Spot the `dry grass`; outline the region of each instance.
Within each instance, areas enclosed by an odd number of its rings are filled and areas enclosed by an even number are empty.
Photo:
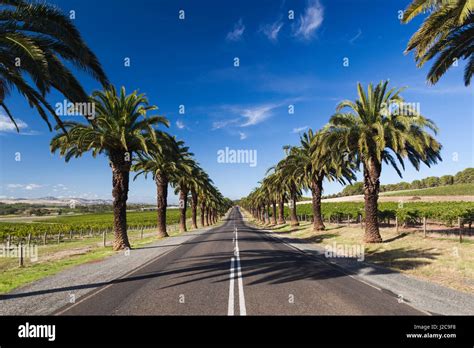
[[[401,231],[397,234],[394,228],[382,228],[380,232],[384,242],[379,244],[364,244],[365,256],[365,261],[375,264],[412,276],[458,290],[467,292],[474,293],[474,240],[466,237],[461,244],[457,238],[443,237],[439,235],[429,235],[425,238],[421,232]],[[363,231],[358,224],[352,226],[328,224],[325,231],[316,232],[312,231],[312,223],[302,221],[300,226],[292,227],[286,224],[273,227],[264,227],[278,233],[310,243],[316,243],[322,247],[333,244],[358,245],[363,244]]]

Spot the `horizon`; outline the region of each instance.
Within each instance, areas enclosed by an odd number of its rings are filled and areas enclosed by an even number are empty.
[[[381,184],[390,184],[433,176],[452,175],[474,164],[473,88],[463,86],[462,77],[465,62],[451,68],[435,86],[428,86],[425,81],[429,66],[418,69],[411,54],[403,55],[406,44],[425,16],[420,16],[407,25],[401,24],[397,16],[411,2],[363,5],[368,1],[302,1],[292,4],[283,1],[241,2],[232,9],[206,0],[198,4],[191,1],[150,3],[136,0],[133,7],[117,7],[111,0],[100,2],[92,12],[84,1],[51,1],[66,13],[75,9],[74,22],[91,49],[96,53],[112,83],[118,87],[125,85],[128,94],[137,88],[148,96],[150,103],[159,106],[159,114],[167,117],[171,124],[169,132],[184,140],[224,196],[234,200],[246,196],[263,178],[267,169],[283,158],[283,145],[297,145],[300,134],[310,128],[316,130],[323,126],[334,112],[336,104],[343,99],[356,99],[356,82],[367,84],[390,78],[390,87],[409,86],[402,94],[408,102],[417,103],[423,115],[433,120],[440,129],[437,139],[442,143],[442,162],[430,168],[422,166],[418,172],[408,163],[401,179],[390,166],[383,166]],[[2,148],[0,196],[33,198],[57,195],[88,199],[111,199],[111,174],[106,158],[102,155],[95,159],[89,154],[65,164],[64,159],[49,152],[49,142],[53,134],[35,111],[15,91],[6,100],[21,129],[17,135],[5,115],[0,112],[0,141]],[[140,178],[130,181],[129,203],[145,203],[157,201],[153,181]],[[219,152],[226,149],[250,151],[255,154],[254,164],[219,160]],[[98,89],[99,84],[83,73],[78,73],[88,93]],[[325,181],[324,196],[340,192],[344,186]],[[65,101],[57,92],[47,97],[52,106]],[[177,204],[177,198],[170,189],[169,204]],[[179,19],[179,11],[186,8],[184,19]],[[295,11],[294,19],[288,19],[288,11]]]

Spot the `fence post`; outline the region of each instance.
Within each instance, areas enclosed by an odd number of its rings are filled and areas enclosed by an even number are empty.
[[[47,237],[47,232],[44,232],[43,237],[43,245],[46,245]]]
[[[61,233],[58,233],[57,242],[59,245],[60,243],[60,241]]]
[[[103,247],[106,247],[106,230],[103,230],[102,235],[103,233]]]
[[[140,238],[143,239],[144,227],[145,226],[142,226],[141,231],[141,233]]]
[[[349,228],[350,224],[350,215],[348,215],[347,220],[347,225]]]
[[[398,235],[399,231],[398,216],[397,217],[396,215],[395,220],[395,224],[396,232]]]
[[[23,267],[24,265],[23,248],[22,241],[21,238],[18,246],[19,250],[19,267]]]
[[[427,220],[425,216],[423,218],[423,228],[424,238],[426,238],[427,228]]]
[[[11,240],[11,236],[12,235],[8,234],[7,239],[7,248],[10,249]]]
[[[72,229],[69,233],[69,238],[72,242]]]
[[[459,237],[459,242],[462,243],[462,230],[461,219],[462,218],[458,217],[458,221]]]
[[[29,233],[27,239],[27,244],[29,248],[31,241],[31,233]]]

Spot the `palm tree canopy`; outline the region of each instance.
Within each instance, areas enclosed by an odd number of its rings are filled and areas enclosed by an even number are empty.
[[[116,156],[122,156],[128,153],[131,161],[133,153],[140,151],[148,152],[151,137],[157,145],[155,127],[161,125],[169,126],[168,120],[161,116],[147,116],[147,112],[158,109],[153,105],[149,105],[147,98],[144,94],[139,94],[135,91],[127,96],[123,86],[118,94],[114,86],[109,86],[107,90],[94,92],[89,101],[95,106],[95,116],[87,124],[75,122],[64,122],[65,131],[59,126],[55,127],[60,132],[51,140],[51,152],[59,150],[61,155],[65,157],[66,162],[73,157],[78,157],[91,150],[94,157],[101,153],[105,153],[110,158]]]
[[[414,0],[405,11],[402,20],[405,23],[409,22],[416,16],[429,10],[431,13],[425,20],[420,28],[411,38],[407,45],[406,52],[414,51],[415,59],[419,68],[423,66],[428,60],[436,59],[428,74],[428,81],[433,84],[437,82],[442,75],[449,69],[456,60],[468,60],[464,72],[464,81],[466,86],[470,84],[471,79],[474,72],[474,1],[470,0]]]
[[[342,145],[348,153],[354,156],[354,160],[358,165],[374,159],[379,163],[383,162],[391,164],[400,176],[402,176],[398,163],[404,170],[404,158],[408,159],[418,171],[421,162],[429,166],[441,159],[440,155],[441,145],[426,129],[430,130],[436,135],[437,127],[433,122],[420,114],[416,107],[404,101],[400,94],[404,89],[387,89],[388,81],[382,81],[374,88],[370,83],[366,94],[359,82],[358,87],[358,100],[354,101],[343,100],[337,107],[337,113],[331,117],[330,121],[323,131],[327,146],[334,144]],[[345,109],[349,109],[349,112],[341,113]]]
[[[36,108],[43,120],[47,123],[50,130],[52,129],[47,112],[51,113],[55,119],[57,124],[62,125],[61,121],[50,104],[46,101],[45,96],[52,88],[57,90],[72,102],[85,102],[88,97],[86,93],[65,63],[72,63],[75,67],[88,73],[104,86],[108,86],[108,80],[97,58],[84,41],[70,19],[53,6],[43,3],[30,3],[23,0],[0,0],[0,104],[18,130],[13,116],[4,102],[5,97],[14,89],[24,96],[31,106]]]

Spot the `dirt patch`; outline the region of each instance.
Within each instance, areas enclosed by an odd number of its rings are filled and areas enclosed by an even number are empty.
[[[91,251],[93,247],[82,247],[80,248],[76,248],[65,250],[60,251],[40,257],[40,262],[56,261],[59,260],[73,256],[82,255],[87,253]]]

